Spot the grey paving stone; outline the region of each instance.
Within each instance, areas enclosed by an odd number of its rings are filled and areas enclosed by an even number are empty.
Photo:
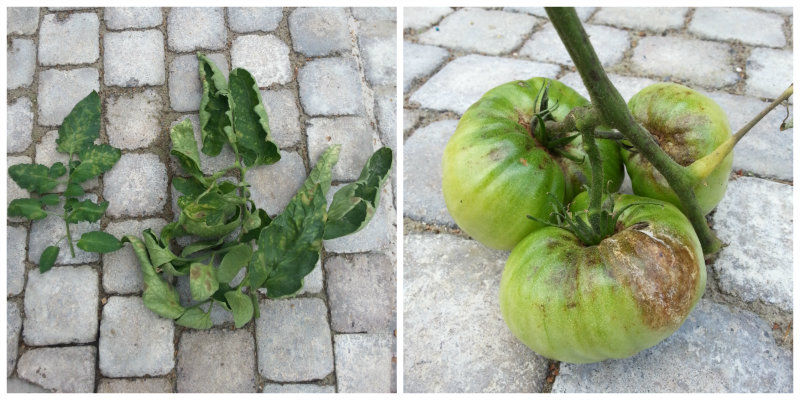
[[[160,136],[161,132],[160,118],[163,101],[158,93],[151,89],[138,93],[133,93],[129,96],[111,96],[107,98],[105,118],[106,122],[106,131],[110,146],[122,149],[134,149],[147,147]]]
[[[99,91],[99,77],[98,70],[94,68],[81,68],[63,71],[59,70],[43,70],[39,72],[39,83],[37,100],[38,104],[38,121],[40,125],[51,126],[60,125],[64,119],[78,102],[90,94],[92,90]]]
[[[20,357],[17,368],[20,377],[44,388],[58,392],[79,393],[90,393],[94,391],[95,382],[96,346],[77,346],[75,347],[58,347],[29,349]]]
[[[26,97],[22,97],[12,103],[7,105],[7,153],[16,153],[25,151],[32,142],[32,132],[34,115],[30,99]]]
[[[307,56],[325,56],[330,54],[349,50],[351,44],[350,33],[345,10],[341,8],[298,8],[291,13],[288,19],[288,23],[294,50]]]
[[[516,339],[503,322],[499,307],[497,292],[507,253],[488,249],[477,242],[446,234],[409,234],[404,237],[404,372],[404,392],[540,392],[544,383],[548,364],[547,360],[537,355]]]
[[[760,301],[775,305],[784,310],[792,311],[792,254],[787,250],[792,248],[792,186],[756,178],[742,177],[730,181],[725,195],[712,218],[714,229],[721,240],[730,245],[723,248],[713,266],[718,276],[721,291],[733,294],[747,302]]]
[[[396,281],[394,264],[390,258],[382,254],[357,254],[348,257],[342,256],[335,256],[326,260],[325,265],[328,298],[331,310],[331,326],[334,331],[344,333],[357,333],[361,332],[380,333],[391,332],[394,328],[392,324],[392,311],[395,307],[396,299]]]
[[[117,30],[129,28],[148,28],[161,25],[163,21],[162,10],[158,7],[109,7],[104,9],[104,18],[107,29],[113,30]]]
[[[35,33],[39,23],[39,7],[7,7],[7,35],[31,35]]]
[[[139,154],[123,154],[118,162],[104,176],[104,197],[110,204],[105,213],[113,217],[132,216],[138,217],[159,214],[166,203],[167,193],[167,173],[166,168],[157,155],[149,153]]]
[[[403,130],[404,136],[410,132],[414,129],[419,122],[421,118],[421,111],[417,109],[409,109],[403,108]]]
[[[157,30],[108,32],[104,36],[104,81],[106,85],[111,86],[131,87],[157,85],[162,85],[165,81],[163,34]]]
[[[391,185],[387,182],[381,190],[379,205],[370,222],[361,231],[335,239],[322,241],[326,251],[336,253],[349,253],[393,251],[395,247],[396,235],[396,211],[392,203],[393,193]],[[332,186],[326,197],[329,205],[334,195],[344,184]]]
[[[7,296],[14,296],[20,294],[24,287],[26,265],[25,267],[27,234],[27,229],[23,227],[7,226],[7,245],[6,249],[7,261]]]
[[[334,336],[336,363],[337,388],[339,393],[385,393],[390,392],[392,379],[391,344],[391,337],[386,334],[339,334]]]
[[[178,7],[170,9],[167,19],[167,30],[168,44],[170,49],[177,52],[189,52],[200,49],[207,50],[221,50],[225,48],[227,40],[227,34],[224,15],[222,8],[195,7]]]
[[[260,302],[261,317],[256,320],[256,337],[258,353],[258,370],[263,377],[269,380],[279,382],[301,382],[322,379],[334,371],[330,328],[327,322],[327,309],[323,301],[317,298],[296,298],[285,300],[268,300]]]
[[[355,64],[350,58],[322,58],[310,61],[300,68],[298,77],[300,101],[305,113],[312,116],[351,115],[363,113],[361,85],[361,79]]]
[[[583,365],[563,363],[552,389],[553,393],[574,392],[783,392],[792,391],[792,356],[790,351],[777,346],[772,338],[771,326],[754,314],[701,299],[682,327],[663,342],[630,358]]]
[[[371,85],[396,85],[397,61],[396,56],[397,52],[396,25],[395,21],[360,21],[358,24],[358,40],[361,56],[364,62],[365,74],[367,79]]]
[[[143,289],[141,267],[137,258],[129,244],[125,244],[123,248],[114,252],[102,254],[103,276],[102,281],[104,292],[111,294],[125,294],[140,293]],[[120,239],[126,235],[134,235],[141,238],[144,230],[150,228],[157,236],[168,221],[158,218],[151,219],[116,221],[110,222],[104,231]]]
[[[198,111],[202,98],[202,83],[199,76],[198,65],[198,61],[196,55],[193,54],[189,55],[181,55],[174,58],[169,67],[169,84],[170,104],[173,110],[181,112],[192,111]],[[223,53],[213,53],[205,55],[213,61],[227,79],[229,75],[228,61]]]
[[[458,50],[473,51],[493,55],[498,55],[510,52],[521,44],[524,38],[540,20],[528,15],[494,10],[472,9],[461,9],[445,17],[436,28],[432,28],[418,36],[420,43],[440,46]]]
[[[646,87],[658,82],[653,79],[613,74],[607,74],[610,80],[620,93],[624,100],[628,100],[634,95]],[[559,79],[559,81],[567,85],[587,99],[591,99],[586,89],[580,76],[577,72],[570,72]]]
[[[99,367],[102,374],[107,377],[118,377],[157,376],[169,373],[175,365],[174,354],[174,323],[155,314],[146,308],[140,297],[129,297],[111,296],[103,308],[98,345],[99,351]]]
[[[231,61],[233,68],[243,68],[250,72],[260,87],[267,87],[275,83],[284,84],[292,81],[292,73],[289,58],[289,47],[275,35],[268,35],[245,35],[237,37],[233,42],[231,50]]]
[[[77,267],[55,267],[43,275],[37,269],[29,271],[24,303],[25,312],[23,336],[25,344],[35,346],[93,342],[97,336],[97,315],[99,302],[98,273],[88,265]]]
[[[792,51],[767,49],[763,48],[756,48],[751,53],[747,61],[747,72],[748,76],[745,89],[747,94],[753,96],[774,99],[778,97],[792,82],[792,64],[793,55]]]
[[[448,7],[405,7],[403,10],[403,28],[406,29],[419,30],[427,28],[433,24],[440,21],[443,17],[453,12],[455,9]]]
[[[730,63],[730,45],[716,42],[675,37],[656,37],[650,36],[642,38],[633,52],[632,60],[632,68],[635,73],[664,78],[687,80],[691,83],[707,87],[721,87],[735,83],[739,79]]]
[[[39,33],[38,60],[40,65],[46,66],[84,64],[96,62],[99,57],[99,19],[95,13],[74,13],[61,20],[54,14],[48,14],[43,17]]]
[[[783,15],[792,15],[794,10],[790,7],[758,7],[758,9],[775,13]]]
[[[201,171],[206,174],[212,174],[217,171],[227,167],[233,164],[235,160],[235,155],[230,145],[226,143],[219,154],[214,157],[208,156],[202,152],[202,137],[200,127],[199,117],[196,113],[182,117],[178,120],[170,124],[170,129],[185,119],[189,119],[193,127],[195,140],[197,144],[199,153],[200,167]],[[170,160],[174,171],[180,171],[180,175],[186,175],[182,170],[182,168],[175,157],[171,155]]]
[[[650,31],[659,33],[672,29],[679,29],[683,27],[685,17],[689,9],[685,7],[603,7],[598,10],[592,18],[592,22],[605,25],[609,25],[622,28]]]
[[[457,58],[449,63],[410,96],[411,103],[418,103],[424,108],[442,111],[452,111],[461,114],[487,91],[501,84],[517,79],[529,79],[537,76],[553,78],[561,71],[557,65],[522,60],[497,57],[490,57],[474,54]],[[470,85],[463,84],[470,81]]]
[[[7,377],[11,377],[17,362],[19,343],[19,339],[22,326],[22,321],[18,304],[12,301],[8,301],[7,306]]]
[[[211,330],[207,331],[185,331],[181,337],[178,353],[177,369],[177,392],[216,392],[239,393],[256,392],[255,354],[254,340],[252,334],[246,330],[229,331],[225,330]]]
[[[520,55],[525,56],[538,61],[551,62],[569,66],[575,66],[552,25],[548,23],[544,28],[533,34],[520,51]],[[614,28],[598,25],[588,25],[584,26],[602,64],[607,67],[619,63],[630,46],[630,42],[626,31]]]
[[[688,26],[688,31],[702,37],[715,40],[740,41],[747,44],[774,47],[782,47],[787,43],[783,31],[783,17],[775,14],[760,12],[743,8],[698,7],[695,11],[692,19]],[[758,27],[758,29],[747,29],[753,27]]]
[[[115,379],[101,378],[97,386],[97,393],[172,393],[172,385],[167,378],[151,378],[129,379]]]
[[[259,166],[249,169],[246,174],[246,179],[252,186],[250,190],[252,199],[258,207],[263,209],[272,217],[279,215],[302,185],[306,177],[306,171],[302,158],[298,153],[291,151],[281,151],[281,160],[275,164]]]
[[[49,393],[52,391],[42,388],[42,387],[28,382],[18,378],[7,378],[7,393]]]
[[[752,172],[763,177],[772,177],[787,180],[793,180],[792,162],[793,158],[793,129],[781,132],[779,128],[786,115],[786,111],[782,106],[771,112],[744,137],[739,142],[734,149],[733,169]],[[727,114],[732,134],[743,126],[769,103],[752,97],[732,95],[724,92],[705,93],[721,106]]]
[[[306,132],[308,139],[308,153],[311,166],[315,165],[321,154],[329,147],[335,144],[342,144],[339,160],[332,170],[332,177],[334,181],[353,181],[357,179],[364,165],[379,143],[375,130],[371,127],[366,119],[361,117],[340,117],[336,118],[315,118],[307,120]]]
[[[419,221],[453,227],[457,227],[446,207],[442,192],[442,175],[441,162],[445,147],[449,139],[454,132],[458,124],[458,120],[442,120],[430,124],[415,131],[406,141],[404,145],[405,170],[403,179],[404,185],[404,203],[403,210],[404,216]]]
[[[384,87],[380,88],[374,92],[375,98],[375,106],[374,110],[378,124],[378,128],[382,144],[389,147],[394,150],[395,156],[397,155],[397,135],[396,130],[397,99],[396,90],[394,86],[391,87]]]
[[[36,66],[36,48],[33,40],[21,38],[12,38],[7,50],[7,86],[9,90],[29,86],[32,84]]]
[[[335,389],[334,386],[327,385],[305,384],[265,384],[262,393],[335,393]]]
[[[283,17],[283,13],[281,7],[228,7],[227,9],[229,26],[233,32],[244,33],[259,31],[269,32],[276,30]]]
[[[261,90],[262,99],[269,118],[270,133],[272,141],[280,148],[285,148],[295,146],[299,144],[302,136],[297,101],[292,91],[288,89],[278,89],[274,90]]]
[[[6,169],[7,181],[6,193],[7,201],[6,208],[10,204],[13,199],[30,197],[29,192],[18,186],[10,177]],[[23,164],[32,162],[31,158],[27,156],[9,156],[7,159],[7,166],[10,167],[17,164]],[[22,222],[28,220],[21,217],[9,217],[8,222]],[[24,259],[24,252],[23,257]]]
[[[361,20],[386,20],[397,21],[397,12],[395,7],[351,7],[351,12],[354,18]]]
[[[60,248],[55,264],[84,264],[99,261],[99,253],[86,252],[74,245],[85,232],[100,230],[100,221],[93,223],[84,221],[77,224],[70,224],[70,231],[72,236],[75,256],[72,256],[69,245],[66,240],[59,240],[66,236],[66,228],[64,220],[56,215],[51,215],[43,219],[35,221],[31,224],[28,252],[28,261],[37,266],[42,253],[47,246],[56,245]],[[56,207],[48,207],[49,211],[59,214],[63,213],[63,201]],[[89,193],[78,199],[82,200],[89,199],[97,203],[97,195]],[[38,273],[38,268],[34,268],[34,272]]]
[[[429,75],[441,65],[449,56],[449,52],[442,48],[434,46],[421,45],[406,41],[403,42],[403,88],[404,92],[408,92],[413,84],[418,80],[423,79]]]
[[[530,14],[539,17],[544,18],[548,18],[544,7],[505,7],[504,10],[506,11],[519,12]],[[585,22],[590,18],[597,9],[597,7],[576,7],[576,12],[580,20]]]

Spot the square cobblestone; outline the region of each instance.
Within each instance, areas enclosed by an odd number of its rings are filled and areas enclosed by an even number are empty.
[[[624,53],[631,47],[627,31],[604,26],[587,24],[584,27],[588,35],[600,61],[606,67],[616,64],[622,60]],[[551,62],[569,66],[575,66],[564,45],[553,45],[561,42],[552,24],[547,24],[544,28],[536,32],[525,44],[520,51],[520,55],[525,56],[538,61]]]
[[[385,87],[375,90],[375,113],[378,124],[379,131],[382,144],[393,149],[396,157],[397,155],[397,142],[396,127],[397,101],[396,90],[394,86],[391,87]]]
[[[369,392],[373,393],[390,392],[393,378],[392,367],[391,336],[383,334],[340,334],[334,336],[336,359],[337,388],[339,393],[360,393]]]
[[[39,83],[37,100],[38,104],[38,118],[39,124],[47,126],[56,126],[61,124],[63,120],[80,100],[90,94],[92,90],[99,91],[99,74],[96,68],[81,68],[63,71],[57,70],[43,70],[39,72]]]
[[[592,22],[612,26],[631,29],[651,31],[659,33],[671,29],[678,29],[683,28],[685,17],[689,9],[684,7],[604,7],[598,10],[592,18]]]
[[[47,246],[56,245],[60,248],[55,264],[81,264],[97,262],[100,258],[99,253],[87,252],[80,249],[75,244],[85,232],[100,230],[100,221],[90,223],[85,221],[75,224],[70,224],[70,229],[73,240],[74,251],[75,257],[72,256],[69,245],[66,240],[61,240],[66,234],[66,228],[64,220],[59,215],[50,215],[43,219],[32,222],[29,238],[28,259],[33,264],[38,266],[41,255]],[[63,200],[58,207],[51,207],[47,209],[56,214],[63,214]],[[89,199],[97,203],[97,195],[89,193],[78,200]],[[31,271],[38,273],[38,267]]]
[[[25,314],[23,332],[25,344],[35,346],[91,342],[96,339],[98,322],[97,317],[99,302],[98,273],[88,265],[78,267],[55,267],[44,274],[35,269],[29,271],[24,303]]]
[[[106,131],[110,146],[122,149],[134,149],[147,147],[161,135],[160,119],[163,100],[156,91],[149,89],[140,93],[133,93],[129,96],[109,96],[106,101]]]
[[[522,44],[524,38],[533,28],[539,20],[529,15],[494,10],[472,9],[462,9],[445,17],[437,26],[419,35],[418,39],[420,43],[440,46],[465,51],[474,51],[492,55],[497,55],[509,52]],[[502,31],[498,31],[497,27],[503,27]]]
[[[22,326],[22,322],[20,310],[18,304],[12,301],[8,301],[7,306],[7,377],[12,375],[16,366],[19,346],[19,339]]]
[[[302,382],[323,379],[334,371],[333,349],[331,342],[331,334],[327,319],[327,309],[323,301],[317,298],[297,298],[286,300],[268,300],[260,302],[261,317],[256,320],[256,337],[258,353],[258,371],[264,378],[278,382]]]
[[[292,80],[292,73],[289,58],[289,47],[275,35],[268,35],[245,35],[237,37],[233,42],[231,49],[231,62],[233,68],[243,68],[252,74],[259,87],[267,87],[275,83],[284,84]]]
[[[277,89],[275,90],[261,90],[262,97],[265,109],[268,114],[271,138],[279,148],[291,147],[299,144],[302,136],[297,101],[292,91],[288,89]]]
[[[117,30],[129,28],[148,28],[157,26],[162,24],[163,18],[161,8],[157,7],[109,7],[104,9],[104,16],[106,27],[111,30]]]
[[[342,256],[335,256],[326,260],[325,265],[327,280],[327,290],[331,313],[331,326],[334,331],[345,333],[383,333],[390,332],[395,328],[392,323],[392,313],[396,306],[396,281],[394,264],[390,258],[382,254],[357,254],[348,257]]]
[[[365,74],[371,85],[395,85],[397,72],[397,56],[396,23],[393,21],[362,21],[358,23],[358,41],[365,67]]]
[[[741,8],[699,7],[695,10],[692,20],[688,26],[688,31],[701,37],[715,40],[738,41],[747,44],[774,47],[782,47],[787,43],[783,30],[783,16]],[[752,27],[759,27],[753,30]]]
[[[104,189],[103,196],[110,204],[105,212],[112,217],[132,216],[137,217],[160,214],[167,200],[167,184],[168,180],[166,168],[157,155],[149,153],[139,154],[123,154],[118,162],[104,176]]]
[[[23,353],[19,360],[17,369],[19,377],[40,386],[45,389],[54,390],[58,392],[77,393],[89,393],[94,392],[95,383],[96,347],[92,346],[77,346],[73,347],[61,347],[39,348],[30,349]]]
[[[255,355],[255,346],[252,334],[246,330],[229,331],[225,330],[210,330],[206,331],[187,331],[183,333],[179,345],[177,365],[177,392],[206,392],[247,393],[256,391]]]
[[[32,84],[36,66],[36,48],[33,40],[29,39],[11,38],[7,51],[7,88],[10,90],[29,86]]]
[[[268,32],[276,30],[283,17],[283,12],[281,7],[228,7],[227,10],[229,25],[232,31],[240,33],[246,33],[258,31]]]
[[[140,297],[122,297],[114,296],[109,298],[102,311],[98,346],[99,350],[99,367],[102,374],[107,377],[116,377],[157,376],[169,373],[175,365],[174,354],[174,322],[158,316],[145,307]]]
[[[792,82],[793,51],[760,48],[756,48],[751,53],[747,61],[747,72],[748,76],[745,89],[747,94],[753,96],[774,99],[778,97]],[[791,98],[789,102],[793,102]]]
[[[198,65],[198,61],[196,55],[181,55],[174,58],[169,67],[169,85],[170,103],[173,110],[181,112],[192,111],[198,111],[202,98],[202,83],[199,76]],[[213,61],[227,79],[229,75],[228,61],[223,53],[214,53],[205,55]]]
[[[104,35],[104,81],[106,85],[113,86],[132,87],[164,84],[165,80],[163,34],[157,30],[109,32]]]
[[[97,393],[172,393],[172,385],[167,378],[151,378],[129,379],[115,379],[101,378],[97,386]]]
[[[384,20],[397,21],[397,9],[393,7],[351,7],[351,12],[354,18],[358,20]]]
[[[307,56],[325,56],[338,52],[349,51],[351,42],[350,35],[345,9],[339,8],[298,8],[292,12],[288,19],[289,28],[292,38],[294,50]]]
[[[20,294],[24,287],[26,265],[25,267],[27,240],[27,229],[23,227],[7,226],[7,245],[6,249],[7,263],[7,296],[14,296]]]
[[[335,239],[322,241],[326,251],[336,253],[353,253],[394,250],[396,235],[396,211],[393,205],[392,186],[387,182],[381,190],[378,208],[370,221],[361,231]],[[329,205],[335,193],[345,185],[341,184],[332,186],[326,197]]]
[[[548,18],[546,11],[544,7],[506,7],[502,10],[507,11],[516,12],[530,14],[542,18]],[[575,7],[577,15],[581,21],[586,22],[594,13],[598,9],[595,7]]]
[[[39,23],[39,7],[7,7],[7,35],[11,35],[15,34],[22,35],[31,35],[35,33]]]
[[[697,85],[712,87],[721,87],[735,83],[739,79],[731,64],[731,58],[730,45],[716,42],[674,37],[657,37],[649,36],[641,39],[637,47],[633,49],[632,68],[636,73],[662,78],[681,79]]]
[[[448,7],[404,7],[403,12],[403,29],[421,30],[429,27],[435,23],[440,21],[443,17],[453,12],[455,9]]]
[[[311,165],[315,165],[321,154],[329,147],[335,144],[342,144],[339,160],[332,170],[332,177],[334,181],[353,181],[357,179],[364,165],[368,159],[378,147],[377,134],[364,117],[339,117],[337,118],[314,118],[307,121],[306,132],[308,139],[308,152]]]
[[[44,66],[67,65],[93,63],[99,59],[99,19],[95,13],[74,13],[61,20],[54,14],[48,14],[43,17],[39,35],[38,60],[39,64]]]
[[[355,115],[363,112],[361,85],[361,79],[355,64],[350,58],[324,58],[307,62],[299,71],[298,77],[300,101],[305,113],[312,116],[333,115]]]
[[[250,189],[252,199],[258,207],[263,209],[272,217],[278,216],[303,184],[307,176],[303,160],[298,153],[289,151],[281,151],[281,160],[271,165],[263,165],[248,169],[246,176],[246,181],[252,185]]]
[[[262,393],[335,393],[335,387],[330,385],[302,384],[265,384]]]
[[[106,293],[115,294],[125,294],[140,293],[143,289],[142,273],[139,261],[129,244],[125,244],[123,248],[114,252],[102,254],[103,276],[103,288]],[[168,221],[158,218],[153,219],[116,221],[110,222],[104,231],[120,239],[126,235],[134,235],[141,238],[143,230],[150,228],[157,236]]]
[[[193,114],[182,117],[170,125],[170,129],[185,119],[189,119],[193,127],[195,140],[198,147],[201,172],[210,175],[219,170],[227,167],[233,164],[235,160],[235,156],[232,149],[228,143],[224,145],[220,153],[216,157],[211,157],[202,152],[202,142],[199,118],[198,114]],[[180,171],[180,175],[186,176],[187,174],[183,171],[175,156],[170,156],[173,171]]]
[[[177,52],[189,52],[201,49],[208,50],[221,50],[225,48],[227,40],[223,8],[189,7],[177,7],[171,9],[167,18],[167,28],[168,44],[170,49]]]
[[[28,97],[23,97],[7,105],[7,153],[16,153],[25,151],[32,144],[32,132],[34,119],[32,103]]]
[[[415,81],[426,77],[439,67],[449,56],[449,52],[442,48],[434,46],[422,45],[405,41],[403,44],[403,88],[404,92],[408,92]]]

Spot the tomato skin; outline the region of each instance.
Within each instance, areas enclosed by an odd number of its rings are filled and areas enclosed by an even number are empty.
[[[628,106],[635,120],[644,126],[654,137],[664,151],[680,165],[687,166],[698,159],[709,154],[731,136],[727,116],[720,106],[703,94],[681,85],[673,83],[658,83],[645,88],[633,96],[628,102]],[[640,153],[631,153],[623,149],[622,155],[635,194],[667,201],[682,209],[682,204],[661,174]],[[693,188],[703,214],[708,214],[724,196],[732,167],[733,153],[731,152],[711,174]]]
[[[561,228],[547,227],[531,233],[514,248],[507,261],[500,285],[500,307],[504,320],[514,335],[534,351],[548,358],[573,363],[588,363],[628,357],[660,342],[678,329],[702,295],[705,289],[706,273],[702,249],[690,222],[677,208],[667,203],[631,195],[618,195],[615,201],[616,209],[635,202],[660,203],[664,205],[643,204],[631,207],[622,214],[616,233],[595,246],[585,246],[571,233]],[[586,195],[577,197],[572,209],[586,208]]]
[[[530,133],[538,92],[545,84],[550,83],[549,93],[550,105],[558,104],[552,113],[555,120],[562,120],[573,107],[589,105],[588,101],[563,83],[543,78],[535,78],[525,81],[514,81],[498,86],[488,92],[465,112],[445,149],[442,161],[442,182],[444,199],[450,214],[462,230],[488,247],[509,250],[530,232],[541,227],[540,223],[527,219],[528,215],[547,220],[552,209],[547,194],[551,193],[562,201],[570,201],[590,175],[590,166],[588,160],[578,163],[552,153],[543,147]],[[620,187],[623,176],[621,158],[617,144],[608,140],[598,140],[604,162],[605,181],[610,182],[609,189],[615,191]],[[580,158],[585,154],[579,136],[563,150]]]

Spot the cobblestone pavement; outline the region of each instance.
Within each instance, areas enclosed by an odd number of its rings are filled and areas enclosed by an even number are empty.
[[[440,156],[462,113],[488,89],[508,81],[539,76],[559,79],[589,97],[542,8],[466,9],[440,8],[407,8],[403,10],[404,168],[404,289],[404,392],[792,392],[792,381],[792,213],[792,130],[778,132],[786,108],[775,109],[741,141],[735,150],[733,171],[726,196],[709,219],[718,236],[728,244],[708,266],[708,283],[705,295],[683,326],[666,341],[631,358],[584,365],[556,363],[535,354],[515,339],[502,321],[496,294],[507,253],[490,250],[460,232],[447,212],[441,192]],[[577,10],[609,75],[625,99],[654,81],[678,81],[706,93],[723,107],[735,132],[792,82],[792,10],[788,8],[750,9],[690,8],[649,9],[585,8]]]
[[[96,89],[103,104],[101,140],[123,150],[121,159],[107,174],[91,183],[90,196],[110,201],[106,216],[94,226],[78,226],[78,230],[99,229],[120,236],[163,227],[176,214],[176,194],[169,185],[180,166],[169,155],[169,127],[189,117],[199,138],[197,113],[201,96],[195,52],[204,51],[225,72],[240,66],[250,71],[259,83],[270,121],[273,138],[281,150],[281,162],[249,170],[254,202],[273,216],[280,212],[301,184],[325,145],[343,143],[343,150],[334,174],[334,190],[356,179],[368,155],[384,144],[396,148],[396,13],[394,8],[293,9],[289,8],[8,8],[7,165],[33,162],[50,164],[64,155],[54,151],[58,126],[77,101]],[[206,331],[187,330],[146,310],[141,299],[142,284],[138,263],[129,247],[102,256],[78,251],[73,259],[63,250],[55,268],[41,275],[36,264],[44,247],[62,235],[63,225],[51,217],[33,223],[8,219],[7,262],[7,382],[9,391],[118,392],[396,392],[396,229],[394,183],[384,186],[381,206],[368,227],[355,235],[324,242],[323,256],[297,299],[261,300],[261,318],[235,331],[231,314],[211,312],[215,327]],[[210,169],[233,161],[229,147],[214,161],[201,154],[202,164]],[[8,201],[29,195],[9,179],[7,185]],[[178,288],[185,300],[189,298],[188,282],[178,279]]]

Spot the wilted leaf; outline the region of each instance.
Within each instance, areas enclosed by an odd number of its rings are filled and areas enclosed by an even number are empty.
[[[215,271],[213,265],[200,263],[192,263],[190,267],[189,280],[191,296],[195,301],[202,301],[207,299],[218,289],[219,283],[216,278]]]
[[[200,166],[199,152],[195,141],[193,128],[190,119],[185,119],[172,128],[170,134],[172,145],[171,154],[177,157],[179,162],[185,171],[200,181],[205,181]]]
[[[225,292],[225,298],[230,307],[234,317],[235,328],[240,328],[252,319],[253,315],[253,305],[248,295],[247,295],[237,290]]]
[[[250,167],[258,165],[266,165],[275,163],[281,158],[276,145],[270,139],[269,132],[270,132],[267,114],[264,108],[259,88],[251,74],[244,69],[236,68],[229,75],[229,101],[233,103],[231,107],[233,114],[233,125],[236,138],[236,145],[245,165]]]
[[[228,87],[225,77],[215,64],[203,54],[198,53],[199,72],[203,87],[203,93],[199,110],[202,144],[203,142],[202,153],[211,156],[218,156],[229,137],[233,137],[231,122],[231,114],[227,95]]]
[[[186,309],[184,313],[174,322],[177,324],[189,328],[201,330],[211,328],[213,325],[210,316],[210,312],[203,311],[198,305]]]
[[[155,313],[165,318],[173,319],[177,319],[185,312],[185,308],[180,305],[178,292],[158,275],[150,262],[145,245],[140,239],[134,236],[128,235],[123,237],[123,242],[129,242],[132,246],[134,252],[139,260],[142,272],[144,288],[142,295],[142,299],[146,307]]]

